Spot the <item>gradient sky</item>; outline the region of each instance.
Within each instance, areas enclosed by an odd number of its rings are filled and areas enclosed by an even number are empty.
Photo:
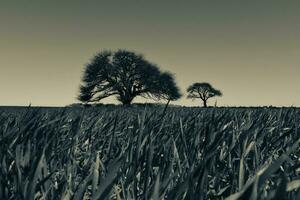
[[[104,49],[114,50],[122,48],[143,53],[147,59],[159,65],[161,69],[173,72],[182,91],[185,92],[187,86],[194,82],[209,82],[218,89],[223,90],[224,96],[218,99],[218,105],[233,106],[243,105],[248,106],[264,105],[287,106],[300,106],[300,1],[268,0],[238,0],[176,1],[110,0],[104,1],[50,0],[27,1],[1,0],[0,5],[0,105],[39,105],[58,106],[74,103],[84,66],[95,53]],[[189,100],[185,98],[173,103],[184,105],[196,105],[201,102]],[[208,103],[214,104],[215,98]]]

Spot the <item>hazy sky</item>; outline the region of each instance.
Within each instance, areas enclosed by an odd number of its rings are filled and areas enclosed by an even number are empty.
[[[115,49],[123,48],[143,53],[147,59],[159,65],[161,69],[173,72],[182,91],[185,92],[187,86],[194,82],[209,82],[218,89],[223,90],[224,96],[217,99],[219,105],[273,105],[300,106],[300,1],[287,0],[238,0],[234,1],[226,0],[188,1],[120,0],[94,1],[58,0],[39,1],[28,0],[24,1],[0,0],[0,105],[27,105],[31,103],[35,105],[64,105],[74,103],[84,66],[95,53],[104,49]],[[183,98],[174,104],[195,105],[200,103]],[[209,104],[214,104],[215,100],[211,100]]]

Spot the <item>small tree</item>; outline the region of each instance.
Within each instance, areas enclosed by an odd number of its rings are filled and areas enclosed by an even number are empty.
[[[107,97],[115,95],[120,102],[125,105],[131,104],[132,101],[135,97],[140,96],[147,98],[151,98],[156,100],[165,99],[169,101],[178,99],[181,95],[172,75],[172,74],[165,72],[161,72],[157,66],[144,59],[142,55],[137,55],[136,53],[124,50],[119,50],[115,52],[105,51],[97,54],[87,65],[82,79],[82,83],[80,87],[80,92],[78,99],[82,102],[88,103],[89,102],[96,102]]]
[[[204,82],[202,83],[195,83],[188,87],[187,91],[188,93],[188,98],[196,99],[197,98],[201,99],[203,102],[203,106],[206,107],[207,107],[207,103],[208,99],[217,96],[222,96],[222,92],[212,87],[209,83]]]

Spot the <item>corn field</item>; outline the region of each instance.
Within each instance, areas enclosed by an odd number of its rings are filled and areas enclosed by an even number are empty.
[[[166,110],[159,107],[117,107],[104,106],[100,108],[62,108],[44,109],[32,108],[0,109],[0,199],[6,200],[15,199],[25,200],[36,199],[66,200],[97,199],[133,199],[154,200],[163,199],[167,200],[196,199],[202,200],[215,199],[241,200],[252,199],[300,199],[300,110],[295,108],[272,109],[268,108],[183,108],[171,107]]]

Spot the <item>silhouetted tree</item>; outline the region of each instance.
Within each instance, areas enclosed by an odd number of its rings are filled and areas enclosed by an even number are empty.
[[[207,107],[207,100],[210,98],[217,96],[222,96],[222,92],[212,87],[209,83],[204,82],[202,83],[195,83],[188,87],[187,91],[188,93],[188,98],[192,98],[193,99],[198,98],[202,100],[203,102],[203,106],[206,107]]]
[[[119,50],[115,52],[104,51],[97,54],[87,65],[82,79],[82,83],[80,87],[80,93],[78,97],[79,100],[86,103],[99,101],[104,98],[111,96],[116,95],[118,100],[125,105],[131,104],[132,101],[135,97],[140,96],[157,100],[164,99],[170,101],[178,99],[181,95],[172,75],[167,72],[161,72],[156,65],[145,60],[143,56],[126,50]]]

